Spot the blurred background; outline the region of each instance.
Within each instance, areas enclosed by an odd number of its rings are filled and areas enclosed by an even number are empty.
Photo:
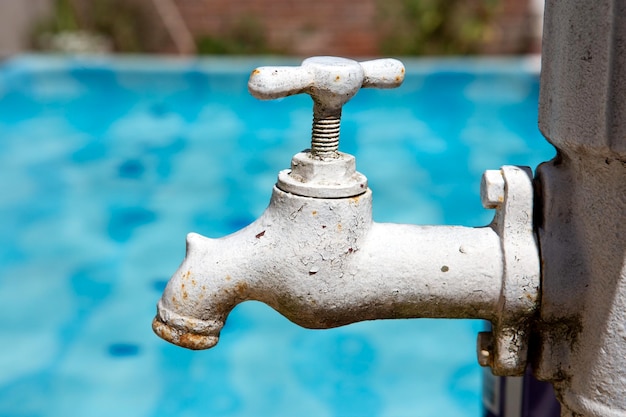
[[[320,0],[313,1],[287,0],[0,0],[0,57],[28,51],[152,53],[189,55],[196,54],[268,54],[298,56],[325,55],[351,56],[408,55],[526,54],[539,52],[541,35],[542,0]]]

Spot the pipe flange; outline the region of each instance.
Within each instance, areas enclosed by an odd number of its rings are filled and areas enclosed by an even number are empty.
[[[539,308],[540,286],[540,265],[539,250],[533,226],[533,197],[532,170],[528,167],[504,166],[498,171],[486,171],[482,178],[481,189],[481,198],[485,208],[496,208],[496,213],[491,226],[500,237],[504,266],[500,298],[496,319],[492,321],[492,334],[479,334],[478,352],[480,365],[490,366],[494,375],[507,376],[522,376],[526,370],[531,324]]]

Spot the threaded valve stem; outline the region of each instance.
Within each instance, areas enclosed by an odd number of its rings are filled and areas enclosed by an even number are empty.
[[[340,117],[335,117],[332,116],[321,118],[314,117],[313,120],[311,146],[311,155],[321,158],[333,157],[337,154],[339,142],[340,124]]]

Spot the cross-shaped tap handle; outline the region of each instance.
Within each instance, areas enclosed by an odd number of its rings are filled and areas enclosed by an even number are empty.
[[[314,102],[314,115],[311,149],[311,155],[324,159],[336,154],[338,148],[340,119],[342,107],[362,88],[394,88],[399,86],[404,79],[405,68],[400,61],[393,59],[381,59],[361,62],[337,57],[313,57],[304,60],[300,67],[280,66],[258,68],[253,71],[248,82],[249,92],[256,98],[267,100],[303,93],[309,94]]]

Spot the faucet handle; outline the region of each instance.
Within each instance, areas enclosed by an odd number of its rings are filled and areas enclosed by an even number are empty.
[[[354,96],[361,87],[382,88],[393,88],[399,86],[404,78],[404,66],[400,61],[393,59],[380,59],[369,61],[359,62],[344,58],[323,56],[306,58],[299,67],[279,66],[260,67],[254,70],[250,77],[248,85],[249,91],[254,97],[265,100],[279,98],[302,93],[309,94],[313,99],[319,111],[332,114],[341,111],[342,106]]]
[[[252,72],[248,84],[249,92],[256,98],[267,100],[303,93],[310,95],[313,100],[313,123],[310,148],[293,156],[291,170],[284,170],[279,173],[277,185],[281,190],[304,196],[318,198],[337,198],[350,197],[364,193],[367,189],[367,178],[356,171],[355,157],[338,151],[341,112],[343,106],[362,88],[396,88],[404,81],[405,69],[401,62],[394,59],[382,59],[360,62],[344,58],[323,56],[305,59],[300,66],[287,66],[259,67]]]
[[[379,59],[361,62],[360,64],[364,71],[364,76],[365,76],[362,87],[367,88],[372,88],[387,89],[399,87],[403,82],[405,74],[405,69],[403,64],[398,60],[390,58],[386,58],[382,59]]]
[[[395,59],[380,59],[361,62],[339,57],[320,56],[305,59],[299,67],[280,66],[270,67],[259,67],[252,72],[248,84],[249,92],[255,97],[263,100],[279,98],[302,93],[310,94],[314,102],[314,115],[311,145],[311,154],[321,159],[335,158],[338,149],[340,120],[342,108],[361,88],[396,88],[403,82],[405,71],[403,64]]]

